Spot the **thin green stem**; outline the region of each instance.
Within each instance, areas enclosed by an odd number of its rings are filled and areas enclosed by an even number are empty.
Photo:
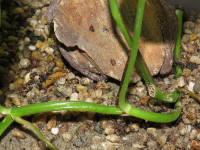
[[[45,112],[56,111],[66,110],[81,111],[87,111],[99,113],[106,114],[113,114],[117,115],[122,114],[122,111],[116,106],[109,106],[97,104],[85,102],[75,101],[55,101],[51,102],[37,103],[35,104],[27,105],[19,107],[15,107],[11,108],[11,112],[10,113],[13,119],[17,118],[15,117],[20,117],[32,114]]]
[[[39,130],[35,125],[30,122],[27,121],[19,117],[14,119],[16,120],[15,121],[20,124],[28,126],[40,139],[41,140],[45,143],[53,150],[58,150],[58,148],[57,148],[46,139],[45,137]]]
[[[19,107],[15,107],[11,108],[10,114],[6,115],[6,116],[8,120],[10,116],[11,121],[16,118],[33,114],[54,111],[68,110],[81,111],[87,111],[105,114],[122,115],[123,113],[119,107],[115,106],[107,106],[96,104],[84,102],[80,102],[74,101],[76,102],[68,101],[56,101],[54,102],[48,102],[33,104],[31,104]],[[163,123],[171,122],[172,121],[176,120],[177,116],[179,116],[181,109],[179,108],[175,111],[171,113],[167,113],[165,114],[150,112],[146,111],[136,108],[133,107],[130,111],[132,111],[130,115],[146,120],[154,122]],[[177,106],[180,106],[180,103],[177,103]],[[0,124],[0,128],[1,126],[3,124]],[[0,129],[1,132],[1,128]]]
[[[0,123],[0,137],[2,135],[5,130],[9,127],[14,120],[9,116],[11,115],[6,115],[6,117],[5,115],[3,119]]]
[[[179,97],[180,96],[180,92],[177,91],[179,90],[176,90],[170,93],[166,92],[164,92],[154,85],[152,84],[150,84],[148,88],[148,92],[151,97],[155,98],[160,101],[167,103],[175,103]]]
[[[174,52],[174,61],[178,61],[178,60],[180,56],[180,50],[181,40],[182,28],[182,24],[183,12],[180,10],[176,10],[176,14],[178,19],[178,32],[176,38],[176,42]],[[177,66],[176,68],[175,75],[175,79],[179,78],[178,77],[182,72],[182,70],[180,66]]]

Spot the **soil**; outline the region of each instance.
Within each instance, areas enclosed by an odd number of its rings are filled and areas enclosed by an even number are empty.
[[[109,78],[107,81],[94,81],[82,75],[72,68],[68,63],[64,61],[57,47],[58,42],[55,37],[52,24],[46,22],[45,16],[50,0],[36,1],[38,0],[19,0],[21,1],[4,0],[2,3],[2,22],[0,38],[0,96],[1,104],[6,107],[12,107],[21,106],[34,103],[49,101],[65,101],[76,100],[96,103],[106,105],[116,105],[120,82]],[[200,150],[200,103],[185,92],[181,92],[181,96],[179,99],[182,105],[182,109],[181,116],[175,121],[171,123],[162,123],[162,124],[144,121],[138,118],[128,116],[106,115],[86,112],[70,111],[61,111],[30,115],[23,118],[34,123],[45,136],[49,140],[61,150],[71,149],[94,150],[113,150],[117,149],[122,150],[136,150],[140,149],[151,150],[163,149],[164,150],[183,149],[187,150],[192,149]],[[184,11],[184,18],[180,60],[174,63],[175,67],[178,64],[182,66],[183,71],[178,80],[174,79],[173,69],[170,74],[164,76],[154,76],[155,84],[163,90],[170,91],[174,90],[177,86],[191,91],[200,97],[200,13]],[[49,148],[44,143],[40,141],[36,135],[25,126],[14,123],[0,136],[0,150],[44,150]],[[160,104],[149,97],[144,83],[140,76],[136,73],[129,87],[127,97],[127,101],[136,107],[157,112],[168,112],[174,109],[173,105]],[[50,80],[51,83],[46,83],[48,76],[54,74],[56,69],[60,69],[59,76],[55,76],[57,80]]]

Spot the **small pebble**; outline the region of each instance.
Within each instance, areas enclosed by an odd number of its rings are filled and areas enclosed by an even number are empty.
[[[56,128],[51,128],[51,133],[54,135],[58,135],[59,131],[59,128],[55,127]]]
[[[193,92],[193,88],[195,84],[195,83],[190,81],[188,85],[188,90],[192,92]]]
[[[76,89],[78,92],[83,91],[87,91],[87,87],[86,87],[82,85],[78,84],[76,87]]]
[[[121,139],[120,136],[119,136],[115,134],[110,134],[112,135],[108,135],[107,134],[106,139],[112,142],[113,143],[118,143],[120,140]]]
[[[109,126],[105,128],[104,133],[108,135],[114,134],[115,132],[115,128],[114,130],[113,126]]]
[[[90,84],[90,81],[92,81],[88,78],[82,78],[80,81],[81,84],[86,85]]]
[[[12,134],[14,137],[22,139],[26,138],[25,134],[21,131],[19,130],[12,130]]]
[[[64,142],[70,142],[72,139],[72,134],[65,132],[67,133],[62,134],[62,139],[63,137]]]
[[[200,60],[199,56],[194,56],[194,55],[190,57],[190,62],[195,63],[199,65],[200,65]]]
[[[30,45],[28,46],[29,50],[33,51],[37,49],[36,48],[34,45]]]
[[[47,124],[47,129],[50,130],[54,127],[56,127],[56,122],[57,124],[56,117],[57,116],[54,116],[50,118]]]
[[[197,80],[195,83],[194,87],[193,85],[193,89],[196,93],[200,94],[200,80]]]
[[[196,137],[198,133],[199,132],[195,129],[193,129],[190,134],[190,140],[193,140],[195,137],[196,139]]]
[[[19,64],[21,64],[19,65],[23,68],[28,68],[30,65],[31,64],[29,59],[21,59]]]
[[[134,123],[130,125],[131,130],[137,132],[139,129],[139,123]]]
[[[59,92],[64,96],[66,97],[70,97],[70,99],[73,98],[71,99],[78,100],[78,98],[76,98],[76,94],[72,93],[72,88],[71,87],[67,87],[64,85],[59,85],[56,87]]]
[[[45,50],[45,52],[49,55],[55,55],[53,54],[54,50],[54,49],[50,47],[46,47]]]
[[[91,98],[87,98],[86,97],[85,102],[93,103],[93,100]]]
[[[24,44],[27,45],[30,43],[30,38],[26,37],[24,39]]]
[[[147,128],[147,134],[154,137],[155,138],[157,138],[157,135],[156,128]]]
[[[72,93],[70,96],[70,101],[78,101],[78,93]]]
[[[178,78],[177,83],[178,81],[178,86],[180,87],[184,87],[186,84],[185,78],[186,77],[182,76]]]
[[[196,40],[198,38],[197,34],[193,33],[194,34],[191,34],[189,38],[189,42]]]

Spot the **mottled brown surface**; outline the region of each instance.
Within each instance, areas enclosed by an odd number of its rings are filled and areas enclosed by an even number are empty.
[[[86,56],[77,58],[75,57],[79,51],[66,52],[70,50],[62,51],[63,55],[74,57],[73,59],[66,59],[73,67],[73,64],[80,64],[75,68],[84,74],[90,77],[90,73],[94,73],[89,67],[97,67],[98,72],[94,72],[98,74],[102,73],[116,79],[121,80],[127,59],[127,55],[128,47],[118,27],[112,18],[107,0],[66,0],[54,0],[50,6],[47,15],[47,21],[54,21],[54,28],[56,36],[60,42],[64,44],[67,47],[73,47],[77,46],[80,51],[82,56],[82,50]],[[171,69],[174,44],[176,21],[174,11],[162,0],[148,0],[146,4],[142,32],[142,37],[140,41],[139,48],[149,68],[152,75],[169,73]],[[123,19],[130,32],[133,33],[134,22],[137,0],[118,0],[118,2]],[[99,75],[96,79],[96,77],[92,78],[98,80],[103,76]],[[87,63],[85,58],[90,58]],[[81,70],[89,70],[85,72]],[[86,62],[85,65],[81,62]],[[93,65],[87,65],[91,63]],[[84,61],[80,59],[83,58]]]

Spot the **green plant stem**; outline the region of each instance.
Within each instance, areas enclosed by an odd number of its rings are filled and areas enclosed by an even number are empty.
[[[45,112],[56,111],[66,110],[81,111],[87,111],[99,113],[106,114],[113,114],[117,115],[122,114],[122,111],[116,106],[109,106],[97,104],[85,102],[75,101],[55,101],[51,102],[37,103],[35,104],[27,105],[19,107],[12,107],[10,113],[13,119],[17,118],[15,117],[20,117],[32,114]]]
[[[151,97],[155,98],[160,101],[167,103],[175,103],[179,97],[180,95],[180,93],[176,90],[170,93],[166,92],[164,92],[154,85],[152,84],[150,84],[148,88],[148,92]]]
[[[14,120],[11,118],[9,114],[5,116],[4,117],[3,119],[0,123],[0,137],[6,129],[11,125]]]
[[[178,61],[178,60],[180,56],[180,50],[181,40],[182,28],[182,24],[183,12],[180,10],[176,10],[176,14],[178,19],[178,33],[177,33],[175,46],[174,53],[174,61]],[[175,79],[179,78],[178,77],[182,72],[182,70],[180,66],[178,66],[180,65],[176,66],[175,75]]]
[[[141,29],[143,16],[144,8],[145,4],[145,0],[139,0],[138,3],[137,12],[135,22],[134,32],[133,45],[131,39],[121,19],[119,10],[117,2],[117,0],[109,0],[110,7],[111,9],[112,15],[118,25],[126,40],[128,44],[131,49],[131,51],[128,64],[125,75],[124,79],[119,95],[119,107],[124,111],[129,114],[129,109],[130,111],[131,107],[127,102],[126,104],[125,99],[126,93],[132,72],[135,62],[138,50],[139,41]]]
[[[33,114],[38,113],[48,112],[55,111],[69,110],[78,111],[87,111],[105,114],[109,114],[118,115],[123,114],[123,112],[119,107],[115,106],[107,106],[96,104],[84,102],[70,101],[57,101],[53,102],[48,102],[32,104],[27,105],[19,107],[16,107],[10,108],[11,112],[5,116],[7,116],[11,115],[12,119],[16,119],[16,118]],[[134,109],[131,109],[133,116],[146,120],[161,123],[165,123],[170,122],[176,120],[177,117],[180,113],[181,108],[179,108],[175,111],[171,113],[163,113],[165,114],[150,112],[146,111],[136,108],[132,108]],[[180,103],[177,103],[176,106],[180,106]]]
[[[46,139],[45,137],[39,130],[35,125],[30,122],[27,121],[19,117],[14,119],[16,120],[15,121],[20,124],[28,126],[33,132],[34,130],[34,132],[40,139],[41,140],[45,143],[53,150],[58,150],[58,148],[57,148]]]
[[[184,91],[190,95],[190,97],[194,98],[195,99],[199,102],[200,102],[200,97],[196,94],[186,89],[181,90]]]
[[[137,50],[138,52],[138,56],[136,52],[136,46],[138,49],[137,42],[139,43],[139,36],[137,36],[137,34],[139,30],[137,29],[139,25],[134,28],[134,39],[138,38],[136,44],[134,44],[132,46],[131,38],[128,33],[124,24],[120,16],[120,13],[117,5],[117,1],[115,0],[110,0],[110,6],[113,17],[118,25],[127,42],[129,46],[130,47],[135,46],[133,52],[131,52],[132,56],[130,56],[130,58],[134,55],[137,55],[136,63],[139,68],[144,80],[147,87],[151,84],[154,84],[154,82],[149,70],[140,52]],[[175,91],[172,93],[165,92],[161,91],[158,87],[154,88],[156,89],[155,93],[157,93],[154,98],[155,98],[158,100],[164,101],[168,103],[176,102],[179,97],[180,93],[176,93],[176,91]],[[130,60],[129,61],[129,65],[131,66],[131,67],[127,67],[126,74],[127,74],[131,75],[132,71],[131,68],[132,67],[130,64],[134,64],[132,63],[135,62],[135,58],[134,58]],[[128,78],[128,77],[123,79],[125,80],[126,83]],[[126,94],[124,89],[122,92],[122,93]],[[136,15],[135,24],[137,21],[137,17]],[[139,6],[139,3],[142,3],[140,0],[138,4]],[[126,86],[128,87],[128,83]],[[162,95],[163,93],[164,95],[164,96]],[[164,100],[161,99],[165,98],[164,99]],[[135,35],[136,33],[136,37]],[[134,43],[134,41],[132,42]]]
[[[142,24],[143,15],[145,3],[145,0],[140,0],[138,1],[138,5],[136,17],[135,21],[134,34],[133,40],[132,44],[130,41],[131,41],[128,33],[123,23],[120,18],[119,11],[116,0],[111,0],[109,1],[111,10],[113,16],[120,28],[124,36],[128,43],[131,48],[131,52],[128,65],[127,68],[122,86],[119,95],[119,107],[125,112],[130,115],[146,120],[156,122],[163,122],[161,121],[170,122],[176,120],[180,114],[181,110],[180,108],[172,114],[169,115],[145,111],[134,107],[129,104],[125,102],[126,93],[132,72],[135,62],[137,54]],[[143,64],[145,64],[144,60],[143,59],[141,60],[138,56],[138,64],[140,68],[142,73],[145,77],[145,81],[147,85],[154,82],[148,70],[148,68],[144,70]],[[178,106],[181,103],[177,103]]]

